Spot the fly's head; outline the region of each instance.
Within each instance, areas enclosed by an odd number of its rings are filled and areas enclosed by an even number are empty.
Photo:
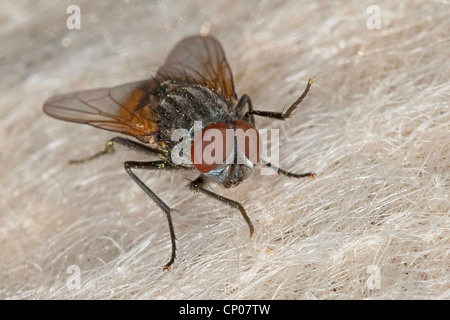
[[[258,164],[260,153],[262,149],[261,143],[258,132],[250,123],[242,120],[238,120],[233,123],[218,122],[208,126],[202,130],[202,133],[195,138],[192,144],[191,151],[191,159],[196,168],[205,176],[211,180],[220,184],[227,188],[236,186],[249,177],[254,167]]]

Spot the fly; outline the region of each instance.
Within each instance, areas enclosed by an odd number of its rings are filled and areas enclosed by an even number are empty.
[[[135,174],[136,169],[157,170],[194,170],[199,174],[197,178],[189,182],[188,186],[192,191],[204,194],[237,209],[246,221],[252,239],[255,231],[246,209],[238,202],[215,193],[206,188],[208,183],[216,183],[226,188],[237,186],[250,175],[255,166],[261,163],[288,177],[302,178],[306,177],[315,178],[315,173],[295,174],[276,167],[260,158],[261,152],[261,142],[255,126],[254,116],[259,116],[283,120],[291,116],[310,89],[315,79],[310,78],[302,95],[284,112],[278,112],[254,110],[249,96],[244,94],[239,100],[235,92],[232,74],[221,45],[213,36],[193,36],[180,41],[170,53],[165,63],[151,79],[129,83],[111,88],[103,88],[54,96],[44,103],[44,112],[51,117],[67,121],[85,124],[126,135],[135,139],[117,136],[108,141],[104,149],[98,153],[85,159],[70,161],[72,163],[81,163],[114,152],[114,146],[119,145],[159,159],[150,161],[125,161],[124,166],[126,172],[165,214],[169,227],[172,250],[170,261],[163,267],[169,271],[176,258],[176,238],[171,216],[172,209]],[[187,161],[174,161],[174,152],[178,142],[172,138],[175,132],[182,129],[190,135]],[[199,134],[194,135],[195,127],[200,122]]]

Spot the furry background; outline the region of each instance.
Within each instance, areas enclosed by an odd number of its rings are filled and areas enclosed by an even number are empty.
[[[449,299],[449,290],[450,84],[449,52],[450,6],[444,1],[250,1],[32,1],[2,1],[0,9],[0,206],[0,298],[15,299],[79,298],[84,299],[400,299]],[[250,241],[246,223],[236,210],[185,189],[185,176],[139,171],[139,176],[175,210],[173,218],[178,240],[178,257],[170,273],[161,270],[170,257],[170,241],[165,217],[123,170],[123,160],[145,160],[145,156],[118,148],[115,154],[77,166],[66,163],[99,151],[114,134],[87,126],[61,122],[42,114],[43,101],[54,94],[120,84],[152,76],[171,49],[183,37],[201,33],[214,35],[222,42],[234,74],[237,95],[250,94],[257,110],[282,110],[298,98],[310,76],[317,77],[310,93],[292,118],[284,122],[257,118],[258,128],[280,128],[281,167],[296,172],[317,172],[317,180],[295,180],[280,176],[254,175],[237,189],[212,188],[219,193],[243,203],[256,227],[255,239]],[[66,7],[76,2],[81,8],[81,30],[66,29]],[[375,3],[380,9],[381,29],[367,28],[367,8]],[[80,286],[73,288],[70,267],[74,265],[80,269]]]

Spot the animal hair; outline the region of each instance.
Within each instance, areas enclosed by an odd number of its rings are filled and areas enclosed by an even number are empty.
[[[82,16],[80,29],[69,30],[66,25],[68,3],[61,1],[49,6],[45,0],[2,3],[0,69],[2,94],[0,98],[0,299],[429,299],[449,299],[450,123],[448,49],[449,5],[438,1],[381,2],[375,7],[371,1],[173,1],[77,1]],[[170,273],[162,269],[170,257],[170,240],[166,219],[161,211],[128,176],[122,167],[125,160],[148,160],[147,156],[117,147],[116,152],[80,165],[68,165],[69,160],[83,158],[101,150],[114,133],[50,118],[42,112],[43,101],[56,94],[116,85],[152,77],[169,52],[180,39],[195,34],[212,34],[221,42],[233,72],[237,95],[249,94],[256,110],[281,111],[296,100],[310,77],[315,76],[315,83],[294,114],[286,122],[256,117],[257,128],[279,129],[279,167],[294,172],[316,172],[316,179],[294,179],[279,175],[263,175],[257,170],[239,187],[227,189],[212,185],[211,190],[244,204],[255,227],[255,238],[250,240],[247,225],[237,210],[184,188],[192,177],[168,172],[136,171],[139,177],[172,208],[178,247],[177,258]]]

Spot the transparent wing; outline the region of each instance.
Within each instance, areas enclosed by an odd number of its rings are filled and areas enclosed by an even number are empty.
[[[215,91],[223,97],[229,100],[236,101],[237,96],[234,90],[234,86],[232,73],[225,56],[222,46],[214,37],[208,36],[193,36],[180,41],[175,47],[169,55],[164,65],[159,70],[157,74],[163,78],[187,80],[193,83],[202,84]]]
[[[144,142],[149,142],[152,134],[158,130],[157,121],[156,108],[158,104],[157,98],[152,94],[158,86],[156,80],[152,79],[147,81],[134,82],[111,88],[104,88],[77,92],[55,96],[46,101],[44,105],[44,112],[50,116],[59,119],[67,121],[86,124],[103,129],[133,136]]]

